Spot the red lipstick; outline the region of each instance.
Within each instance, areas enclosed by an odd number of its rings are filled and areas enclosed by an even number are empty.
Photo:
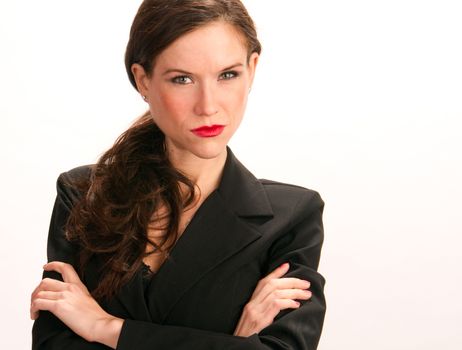
[[[211,126],[204,126],[194,129],[191,130],[194,134],[200,137],[213,137],[217,136],[221,134],[225,127],[224,125],[213,125]]]

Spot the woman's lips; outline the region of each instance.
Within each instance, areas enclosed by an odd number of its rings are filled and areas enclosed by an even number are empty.
[[[217,136],[221,134],[225,127],[224,125],[214,125],[210,126],[204,126],[191,130],[194,134],[200,137],[213,137]]]

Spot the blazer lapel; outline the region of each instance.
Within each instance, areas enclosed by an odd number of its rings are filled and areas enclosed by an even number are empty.
[[[153,322],[163,323],[175,305],[188,289],[192,287],[200,278],[262,236],[252,225],[246,224],[245,217],[267,216],[271,217],[273,213],[265,192],[261,184],[234,156],[229,147],[227,158],[219,188],[210,194],[197,211],[187,228],[174,247],[168,259],[161,267],[153,278],[147,292],[147,301],[151,316]]]
[[[118,310],[123,309],[123,314],[127,314],[129,318],[148,322],[152,322],[151,315],[146,302],[144,292],[145,288],[143,282],[142,272],[138,272],[130,282],[123,286],[115,298],[111,299],[110,304],[110,308]]]
[[[102,307],[110,313],[114,313],[120,316],[143,321],[151,322],[151,315],[145,301],[144,292],[143,277],[141,272],[139,270],[131,280],[118,291],[114,298],[106,299],[100,301]],[[90,262],[85,278],[85,282],[89,290],[94,290],[100,282],[101,277],[100,272],[98,272],[103,264],[99,257],[94,257]]]

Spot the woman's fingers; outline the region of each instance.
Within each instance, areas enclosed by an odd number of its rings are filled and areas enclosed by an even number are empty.
[[[64,298],[64,292],[58,291],[60,292],[48,291],[41,291],[37,293],[35,300],[43,299],[46,300],[58,300]]]
[[[61,299],[66,291],[70,291],[74,293],[79,293],[88,294],[88,289],[84,286],[72,265],[61,262],[55,261],[47,264],[43,267],[45,271],[56,271],[62,275],[64,281],[65,282],[49,278],[44,278],[35,289],[31,295],[30,317],[34,320],[39,316],[39,310],[44,310],[51,311],[49,308],[56,304],[52,302]]]
[[[293,277],[284,277],[286,278],[282,278],[274,279],[268,282],[265,287],[269,289],[292,289],[290,288],[306,289],[310,287],[310,282],[305,280]]]
[[[299,289],[304,290],[309,288],[310,284],[308,281],[296,278],[286,278],[281,278],[264,281],[266,282],[260,286],[260,289],[255,291],[254,300],[258,302],[262,301],[266,298],[272,293],[277,290],[288,289]]]
[[[294,299],[306,300],[311,297],[311,292],[304,290],[300,290],[290,289],[288,290],[279,290],[275,291],[262,302],[256,302],[252,299],[244,308],[243,313],[234,333],[235,335],[244,336],[248,336],[252,334],[260,332],[264,328],[271,324],[281,310],[290,309],[296,309],[300,307],[301,303]]]
[[[251,334],[258,333],[273,322],[274,318],[278,315],[281,310],[290,309],[295,309],[301,306],[299,301],[311,299],[312,294],[308,289],[310,286],[310,282],[298,278],[288,277],[283,277],[288,272],[290,267],[288,263],[284,263],[259,281],[249,302],[245,305],[244,309],[234,333],[239,336],[250,336]]]
[[[259,281],[253,294],[253,296],[257,296],[265,285],[265,284],[274,279],[276,279],[280,278],[285,275],[288,271],[290,267],[289,263],[284,263],[270,273],[262,279]]]
[[[41,310],[52,311],[53,307],[56,303],[52,300],[40,299],[35,299],[31,305],[30,316],[32,320],[34,320],[38,318],[39,312]]]
[[[43,293],[44,291],[55,292],[60,292],[68,289],[68,284],[65,283],[61,281],[48,278],[44,278],[34,290],[31,295],[31,306],[30,311],[31,319],[35,320],[38,316],[38,312],[36,309],[34,312],[32,305],[33,301],[37,298],[38,293]]]
[[[269,279],[279,278],[283,276],[288,272],[290,267],[289,263],[284,263],[277,268],[266,276],[266,277],[262,280]]]
[[[35,289],[32,294],[32,296],[33,296],[38,292],[42,290],[55,291],[60,291],[65,289],[67,285],[66,283],[61,281],[49,278],[44,278]]]
[[[71,283],[81,284],[81,281],[77,273],[73,267],[72,265],[63,262],[55,261],[54,261],[47,264],[43,267],[45,271],[55,271],[61,274],[63,278],[64,282]]]
[[[39,309],[40,309],[37,305],[36,301],[46,295],[45,299],[49,299],[53,300],[50,293],[60,293],[68,288],[68,285],[64,282],[48,278],[44,278],[34,290],[31,295],[30,318],[33,320],[37,319],[39,315]]]
[[[290,299],[276,299],[269,305],[268,306],[268,312],[269,310],[273,310],[276,315],[282,310],[288,309],[290,308],[294,309],[300,307],[300,302]]]
[[[312,294],[310,291],[302,289],[277,289],[269,293],[263,300],[254,302],[254,308],[263,314],[269,310],[282,310],[288,308],[298,308],[301,304],[296,300],[307,300],[311,298]]]
[[[63,292],[47,291],[38,291],[31,301],[30,314],[31,319],[35,320],[38,316],[40,310],[46,310],[50,311],[50,307],[53,305],[52,301],[59,300],[63,298]],[[45,309],[42,307],[48,307]]]
[[[311,292],[307,290],[297,289],[285,289],[281,290],[277,290],[275,291],[267,297],[267,299],[271,299],[272,298],[277,300],[280,299],[302,300],[307,300],[311,298],[312,294]]]
[[[62,275],[64,282],[51,279],[44,279],[35,290],[32,294],[31,299],[30,316],[34,321],[39,315],[40,310],[48,311],[54,314],[58,318],[74,332],[84,339],[90,342],[99,342],[113,345],[113,338],[107,343],[107,328],[108,324],[116,324],[120,332],[123,322],[123,320],[115,317],[107,313],[90,294],[71,265],[60,262],[52,262],[45,265],[44,269],[48,271],[56,271]]]
[[[48,278],[44,278],[35,289],[31,295],[31,302],[36,297],[39,292],[44,291],[61,292],[59,291],[69,290],[70,286],[70,285],[66,283],[61,281]]]

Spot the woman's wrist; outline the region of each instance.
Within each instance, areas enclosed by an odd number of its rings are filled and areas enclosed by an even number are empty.
[[[98,322],[95,327],[95,339],[94,341],[105,345],[113,349],[116,349],[118,341],[124,321],[123,319],[112,316],[111,316]]]

